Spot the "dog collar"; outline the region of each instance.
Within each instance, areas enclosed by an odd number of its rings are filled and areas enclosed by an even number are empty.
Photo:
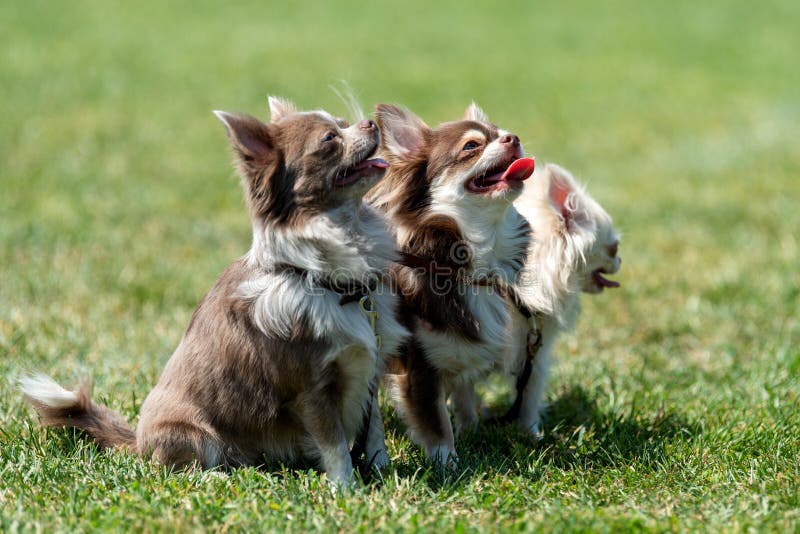
[[[358,302],[367,297],[371,300],[371,293],[377,289],[378,281],[376,277],[370,277],[366,285],[357,279],[332,280],[328,278],[314,278],[316,285],[340,295],[340,300],[339,304],[343,306],[353,302]],[[301,277],[308,278],[311,271],[289,264],[279,264],[273,269],[277,272],[282,272],[294,274]]]

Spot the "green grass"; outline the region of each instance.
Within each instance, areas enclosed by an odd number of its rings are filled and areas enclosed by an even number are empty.
[[[2,2],[0,144],[0,531],[169,530],[511,530],[800,531],[800,209],[800,70],[798,66],[800,3],[789,1],[635,2],[506,2],[499,5],[410,1],[395,6],[253,2],[244,8],[207,2],[167,3]],[[519,135],[539,161],[557,161],[584,179],[624,233],[622,289],[586,301],[579,328],[561,342],[542,443],[508,431],[484,429],[459,441],[463,468],[457,477],[431,471],[385,402],[392,467],[383,480],[369,480],[350,496],[330,497],[318,473],[292,467],[276,471],[237,470],[226,480],[197,472],[173,474],[123,453],[101,453],[65,431],[43,431],[14,388],[15,379],[28,370],[45,371],[70,384],[79,371],[94,375],[97,396],[132,419],[184,330],[194,307],[222,269],[249,246],[249,227],[222,128],[209,111],[220,108],[266,115],[266,94],[286,95],[302,106],[345,112],[328,85],[347,79],[366,105],[386,101],[406,104],[432,123],[457,118],[473,98],[501,125]]]

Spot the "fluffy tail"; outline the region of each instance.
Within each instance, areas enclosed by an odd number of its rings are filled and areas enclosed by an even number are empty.
[[[91,399],[91,383],[84,383],[75,391],[68,391],[44,374],[20,379],[20,387],[25,397],[38,413],[44,426],[52,426],[76,428],[83,431],[102,448],[125,448],[136,449],[136,439],[134,431],[124,417],[104,406],[94,403]]]

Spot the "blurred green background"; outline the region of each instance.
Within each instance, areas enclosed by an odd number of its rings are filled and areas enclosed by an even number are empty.
[[[799,314],[800,139],[800,5],[797,1],[507,2],[495,4],[412,2],[5,2],[0,5],[0,159],[0,370],[6,379],[0,386],[0,527],[11,528],[199,528],[203,526],[326,528],[458,527],[559,528],[797,528]],[[194,308],[220,271],[249,247],[250,229],[222,128],[210,110],[244,111],[266,119],[266,95],[283,95],[303,107],[347,112],[330,87],[346,80],[367,110],[378,101],[406,104],[431,124],[457,118],[474,99],[496,123],[520,135],[528,153],[571,169],[612,215],[623,234],[621,289],[587,301],[577,332],[564,338],[549,397],[553,405],[542,444],[531,444],[521,436],[479,433],[460,444],[466,475],[438,485],[412,475],[424,464],[388,408],[390,448],[398,478],[328,510],[312,472],[275,480],[252,472],[196,487],[194,479],[144,470],[132,461],[87,451],[58,433],[40,431],[13,389],[13,380],[26,370],[44,370],[69,383],[78,369],[94,373],[98,395],[132,419],[182,333]],[[285,506],[247,508],[254,494]]]

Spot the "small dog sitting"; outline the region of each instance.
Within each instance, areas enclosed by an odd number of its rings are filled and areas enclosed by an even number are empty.
[[[322,111],[298,112],[284,100],[270,98],[271,123],[223,112],[215,112],[226,127],[252,219],[253,239],[250,251],[227,268],[197,308],[182,339],[159,380],[142,405],[138,427],[135,432],[121,415],[91,401],[89,386],[70,392],[43,375],[22,380],[21,388],[46,425],[73,427],[84,431],[102,447],[125,448],[175,468],[196,463],[205,468],[253,465],[302,457],[318,461],[336,487],[348,483],[353,473],[349,445],[359,430],[367,409],[378,410],[376,405],[369,406],[370,388],[383,368],[385,355],[396,350],[409,332],[395,320],[396,297],[384,285],[389,263],[396,259],[395,244],[381,217],[362,202],[362,196],[385,172],[388,163],[374,157],[380,138],[378,127],[368,119],[351,125]],[[384,450],[377,462],[387,463]]]
[[[552,360],[552,351],[559,332],[574,325],[580,310],[579,292],[598,293],[607,288],[619,287],[619,283],[608,279],[603,275],[616,273],[622,263],[618,255],[619,237],[608,214],[565,169],[549,163],[542,172],[537,171],[514,203],[515,207],[530,223],[533,235],[524,267],[512,288],[510,346],[504,365],[505,371],[516,383],[517,396],[513,406],[503,419],[508,422],[516,421],[524,431],[537,438],[541,436],[540,423],[545,386]],[[474,391],[472,385],[464,385],[462,390],[453,396],[454,408],[465,420],[475,419]]]
[[[514,280],[523,264],[529,240],[529,224],[513,209],[511,201],[519,195],[524,180],[533,174],[534,160],[524,158],[518,137],[491,124],[477,105],[470,106],[461,121],[444,123],[432,129],[410,111],[392,105],[379,105],[375,114],[383,135],[382,150],[391,165],[386,177],[366,196],[371,203],[388,214],[397,235],[398,247],[404,256],[404,266],[395,269],[395,281],[403,297],[399,315],[413,336],[390,362],[386,379],[397,410],[408,427],[411,438],[423,447],[428,457],[437,463],[454,466],[456,458],[453,430],[446,404],[448,391],[461,384],[472,384],[503,361],[509,313],[498,285]]]

